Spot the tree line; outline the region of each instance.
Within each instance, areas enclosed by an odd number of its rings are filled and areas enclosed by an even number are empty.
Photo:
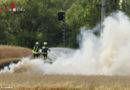
[[[62,32],[63,26],[63,22],[58,20],[57,17],[57,13],[60,11],[65,11],[66,17],[66,46],[69,47],[74,48],[78,47],[77,40],[76,42],[76,38],[80,31],[79,29],[83,26],[87,26],[86,27],[91,29],[95,27],[97,25],[95,24],[100,24],[101,18],[101,0],[1,0],[0,3],[0,10],[2,10],[2,8],[11,8],[10,4],[13,2],[14,3],[16,8],[22,8],[26,10],[22,12],[14,12],[6,11],[0,12],[0,44],[18,45],[27,47],[32,48],[35,42],[38,41],[41,43],[44,41],[47,41],[50,47],[62,47],[63,45],[62,39],[63,35],[63,30]],[[130,1],[128,0],[123,0],[121,3],[121,0],[106,0],[106,15],[110,15],[109,14],[118,10],[122,10],[122,11],[126,12],[127,15],[130,16],[130,13],[129,9]]]

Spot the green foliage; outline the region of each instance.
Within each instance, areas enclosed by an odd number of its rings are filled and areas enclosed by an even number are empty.
[[[11,12],[3,11],[5,12],[0,12],[0,43],[3,44],[7,44],[24,46],[32,48],[33,44],[37,41],[42,42],[47,40],[50,47],[63,46],[62,43],[63,31],[63,23],[62,21],[58,21],[57,17],[57,13],[60,11],[64,10],[66,14],[66,43],[67,47],[78,47],[78,45],[76,41],[76,38],[80,31],[79,30],[82,26],[86,26],[88,28],[92,29],[96,24],[100,23],[101,11],[101,7],[96,5],[101,5],[101,0],[1,0],[0,5],[0,9],[3,8],[11,8],[10,5],[13,1],[15,4],[16,8],[21,8],[25,9],[25,12]],[[107,0],[106,5],[106,12],[108,16],[110,13],[120,9],[125,12],[130,16],[129,10],[129,6],[130,2],[126,0],[125,0],[121,3],[120,4],[120,0]]]
[[[121,10],[125,12],[129,17],[130,15],[130,0],[123,0],[121,4],[122,8],[121,6]]]
[[[67,31],[72,33],[67,33],[70,35],[68,36],[72,36],[74,37],[69,37],[68,39],[68,43],[72,41],[74,42],[69,44],[70,47],[75,47],[73,46],[77,47],[76,40],[76,38],[79,32],[79,28],[83,26],[85,26],[89,28],[93,28],[96,24],[100,22],[100,15],[101,17],[100,12],[101,12],[100,8],[97,8],[95,3],[97,3],[97,4],[101,2],[98,0],[93,0],[94,4],[88,0],[76,0],[75,3],[73,3],[71,7],[67,10],[67,17],[66,19],[67,25],[70,31]]]
[[[38,38],[36,37],[36,33],[34,32],[29,32],[26,30],[25,32],[17,34],[16,36],[17,38],[16,39],[17,43],[21,46],[24,46],[33,47],[33,45],[37,40],[38,42]]]

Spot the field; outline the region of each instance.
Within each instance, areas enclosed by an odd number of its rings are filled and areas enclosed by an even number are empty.
[[[0,46],[0,68],[3,68],[3,66],[7,65],[11,62],[14,62],[15,63],[19,61],[21,57],[30,56],[32,55],[31,49],[21,47],[15,46],[1,45]]]
[[[15,46],[1,45],[0,46],[0,61],[1,59],[14,58],[20,58],[26,56],[28,56],[32,54],[31,51],[31,49],[21,47]]]
[[[123,77],[119,76],[91,76],[73,75],[36,75],[22,74],[18,73],[16,74],[1,74],[0,77],[0,90],[5,90],[5,88],[8,88],[8,90],[130,90],[130,77],[128,76]]]
[[[96,76],[92,76],[74,75],[54,75],[36,74],[18,73],[2,73],[4,74],[0,74],[0,90],[130,90],[130,76],[102,76],[104,75]],[[30,49],[26,48],[19,47],[15,46],[0,46],[0,67],[2,67],[9,64],[11,62],[15,62],[19,61],[22,56],[28,56],[32,54]]]

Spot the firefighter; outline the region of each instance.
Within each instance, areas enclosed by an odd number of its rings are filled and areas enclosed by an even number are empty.
[[[40,48],[39,42],[36,42],[34,46],[32,51],[34,59],[35,58],[37,57],[40,56],[39,50]]]
[[[47,42],[44,42],[43,45],[42,50],[42,54],[45,60],[46,60],[48,55],[48,51],[50,51],[50,50],[47,45]]]

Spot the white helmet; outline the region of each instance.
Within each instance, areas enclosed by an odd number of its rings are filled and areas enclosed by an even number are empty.
[[[37,42],[34,44],[39,44],[39,42]]]
[[[47,45],[47,42],[44,42],[44,45]]]

